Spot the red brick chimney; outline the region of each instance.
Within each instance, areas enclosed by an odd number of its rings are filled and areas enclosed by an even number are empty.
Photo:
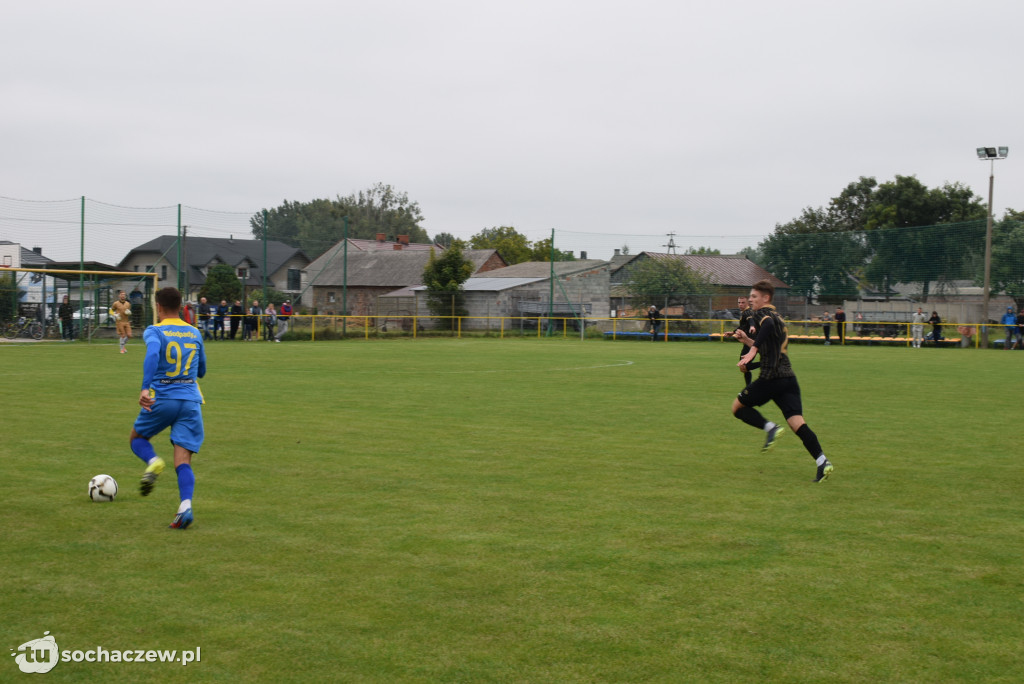
[[[403,249],[403,245],[400,243],[396,243],[392,246],[394,251],[399,251]]]
[[[386,234],[384,233],[377,233],[376,236],[376,241],[381,242],[385,242],[386,238]]]
[[[397,240],[400,244],[407,245],[409,244],[409,235],[398,235]]]

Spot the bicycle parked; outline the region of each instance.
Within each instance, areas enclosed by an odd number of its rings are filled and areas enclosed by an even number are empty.
[[[43,324],[37,321],[28,319],[25,317],[20,317],[15,321],[9,322],[5,328],[3,333],[6,338],[10,339],[14,339],[18,337],[26,337],[38,340],[43,338],[45,331]]]

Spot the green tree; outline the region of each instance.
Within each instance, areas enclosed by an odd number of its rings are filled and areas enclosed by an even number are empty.
[[[17,316],[18,307],[17,300],[17,289],[15,276],[15,272],[12,271],[7,273],[0,273],[0,323],[5,323],[14,320]]]
[[[350,237],[372,239],[378,233],[382,233],[389,239],[394,239],[400,235],[408,235],[411,242],[430,243],[428,233],[419,225],[424,219],[418,203],[410,200],[406,192],[399,192],[390,185],[378,183],[368,189],[338,199],[340,210],[351,218]]]
[[[1014,299],[1018,309],[1024,305],[1024,212],[1008,209],[1003,219],[993,225],[991,261],[991,286],[993,291],[1005,293]],[[977,279],[983,283],[983,275]]]
[[[552,260],[552,241],[550,237],[531,243],[529,261],[547,262]],[[575,261],[575,258],[571,252],[563,251],[556,248],[554,251],[554,262]]]
[[[634,307],[646,307],[654,304],[660,308],[681,304],[690,307],[702,305],[707,294],[713,290],[709,280],[687,266],[679,255],[660,255],[655,257],[642,258],[628,267],[626,278],[626,290],[632,299]]]
[[[219,263],[210,268],[205,282],[200,291],[200,296],[206,297],[209,301],[215,304],[226,299],[229,303],[242,298],[242,285],[233,267],[227,264]]]
[[[875,178],[862,176],[858,180],[847,185],[838,196],[830,201],[827,213],[829,218],[829,231],[864,231],[867,223],[866,213],[872,204],[874,191],[879,186]]]
[[[548,238],[531,243],[525,236],[517,232],[513,227],[503,226],[485,229],[470,238],[470,246],[475,249],[495,249],[508,265],[530,261],[548,262],[552,260],[552,239]],[[572,253],[554,249],[554,261],[572,261],[576,259]]]
[[[985,207],[970,189],[958,183],[946,184],[940,188],[929,189],[913,176],[896,176],[895,180],[878,186],[872,195],[870,204],[864,212],[867,244],[871,252],[865,271],[868,280],[885,291],[897,282],[921,283],[921,297],[926,302],[932,282],[944,282],[969,276],[968,267],[972,257],[983,244]]]
[[[472,275],[474,268],[473,263],[466,258],[464,252],[466,244],[462,241],[457,239],[437,257],[433,248],[423,273],[423,282],[426,287],[428,308],[433,315],[439,317],[439,326],[443,329],[455,329],[457,322],[455,317],[467,315],[463,283]]]
[[[455,239],[455,236],[450,233],[444,232],[436,234],[432,242],[446,248],[450,246]]]
[[[503,226],[484,229],[470,238],[469,244],[472,249],[495,249],[508,265],[529,261],[531,257],[531,250],[529,241],[525,236],[517,232],[513,227]]]
[[[389,185],[378,183],[369,189],[331,200],[317,199],[305,203],[285,201],[280,207],[267,210],[267,237],[301,249],[313,260],[343,238],[345,217],[349,222],[349,238],[373,239],[381,232],[389,239],[394,239],[399,235],[408,235],[411,242],[425,243],[430,242],[428,234],[419,224],[424,220],[418,204],[410,200],[407,193],[397,191]],[[264,234],[264,212],[251,216],[250,223],[254,236],[261,240]]]
[[[896,176],[895,180],[879,185],[874,178],[862,177],[846,186],[825,208],[806,208],[796,220],[776,225],[775,232],[758,246],[761,265],[785,281],[792,289],[810,301],[837,302],[856,295],[856,288],[851,276],[856,274],[886,293],[897,282],[921,282],[921,296],[927,298],[931,283],[969,277],[976,259],[978,219],[985,216],[985,208],[969,188],[958,183],[948,183],[940,188],[928,189],[913,176]]]
[[[738,251],[737,254],[744,256],[754,263],[762,267],[765,267],[765,263],[763,254],[760,248],[748,246]]]
[[[816,300],[840,304],[844,299],[857,296],[857,287],[848,275],[862,266],[865,252],[858,233],[847,231],[834,231],[835,225],[827,210],[807,207],[799,217],[786,224],[776,225],[775,232],[759,245],[762,266],[789,285],[791,295],[801,295],[808,303]]]
[[[340,240],[344,234],[343,223],[345,212],[338,202],[324,199],[317,199],[306,203],[285,201],[280,207],[267,210],[267,238],[278,241],[303,250],[309,257],[314,259]],[[263,239],[263,212],[252,216],[250,222],[256,239]]]
[[[690,246],[685,252],[685,254],[696,255],[719,255],[721,254],[720,250],[702,246],[696,247]]]

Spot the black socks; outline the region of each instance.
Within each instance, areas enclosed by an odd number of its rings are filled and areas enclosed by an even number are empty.
[[[817,437],[815,433],[811,430],[805,422],[795,434],[801,439],[807,451],[811,454],[812,458],[817,459],[823,452]]]

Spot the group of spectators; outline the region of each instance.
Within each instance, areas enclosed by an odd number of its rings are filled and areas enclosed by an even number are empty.
[[[1006,327],[1006,335],[1004,343],[1004,350],[1015,349],[1019,347],[1024,348],[1024,307],[1022,307],[1015,316],[1011,306],[1007,306],[1006,311],[1002,317],[1000,322]]]
[[[204,340],[235,340],[240,327],[243,341],[257,340],[261,332],[265,340],[279,343],[288,330],[290,317],[294,314],[290,300],[284,300],[279,312],[273,303],[269,303],[265,308],[261,307],[259,300],[253,300],[247,312],[239,299],[230,305],[225,299],[216,305],[211,305],[204,296],[198,303],[185,303],[183,313],[184,321],[194,325],[203,332]]]

